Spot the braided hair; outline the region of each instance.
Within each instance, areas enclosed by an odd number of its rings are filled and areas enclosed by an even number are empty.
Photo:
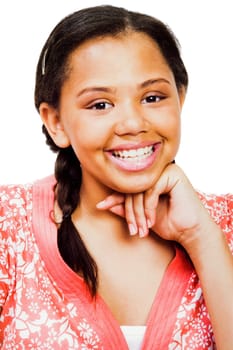
[[[95,263],[84,244],[73,223],[71,217],[79,202],[79,194],[82,176],[80,164],[72,148],[68,147],[69,148],[62,149],[58,154],[55,167],[55,176],[57,181],[56,190],[56,199],[59,206],[62,210],[62,221],[58,229],[58,237],[57,241],[59,250],[65,262],[77,273],[81,273],[86,283],[89,287],[92,295],[96,295],[97,285],[97,268]]]
[[[42,102],[46,102],[55,108],[59,107],[60,94],[63,83],[69,76],[69,57],[76,48],[85,41],[97,37],[112,36],[129,31],[142,32],[148,35],[158,46],[169,67],[173,73],[178,90],[188,86],[188,76],[180,54],[179,44],[169,27],[157,19],[147,15],[129,11],[123,8],[106,5],[87,8],[77,11],[63,19],[52,31],[43,48],[37,66],[35,92],[35,105],[38,111]],[[57,240],[60,253],[66,263],[76,272],[82,275],[92,295],[96,295],[98,284],[98,273],[96,264],[82,240],[80,235],[73,223],[71,216],[78,204],[82,177],[82,173],[79,161],[71,146],[64,148],[58,147],[50,136],[44,124],[42,130],[46,137],[46,142],[57,155],[55,166],[55,176],[57,183],[55,187],[55,197],[62,212],[62,221],[59,226]]]

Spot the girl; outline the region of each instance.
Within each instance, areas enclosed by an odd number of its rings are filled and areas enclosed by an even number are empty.
[[[196,192],[183,172],[174,162],[180,140],[180,117],[188,83],[188,76],[180,55],[178,43],[169,28],[155,18],[116,7],[101,6],[81,10],[63,19],[54,29],[44,46],[37,66],[35,103],[43,122],[43,130],[48,144],[57,154],[54,176],[23,186],[6,186],[1,188],[0,235],[0,283],[1,327],[0,340],[2,349],[193,349],[206,349],[231,350],[233,342],[233,259],[229,248],[233,248],[233,196],[209,196]]]

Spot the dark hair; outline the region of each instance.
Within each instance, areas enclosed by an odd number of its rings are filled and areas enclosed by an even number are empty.
[[[107,5],[93,7],[80,10],[66,17],[54,28],[49,37],[42,50],[37,67],[35,93],[35,105],[38,110],[41,103],[46,102],[55,108],[59,107],[60,92],[63,84],[69,73],[68,60],[71,54],[79,45],[85,41],[96,37],[113,36],[129,31],[142,32],[146,34],[155,41],[164,57],[174,76],[176,84],[178,90],[182,88],[187,88],[188,82],[188,76],[180,54],[179,43],[170,29],[163,23],[157,19],[147,15],[126,10],[122,8]],[[44,125],[43,130],[46,136],[46,142],[54,152],[58,152],[55,168],[55,175],[57,183],[56,188],[56,198],[63,214],[63,219],[58,231],[58,247],[63,258],[66,262],[73,270],[82,275],[89,288],[92,295],[96,294],[98,281],[97,276],[97,266],[84,244],[71,219],[71,215],[76,208],[79,202],[79,192],[81,184],[82,175],[79,162],[71,146],[67,148],[61,148],[57,146],[49,135]]]

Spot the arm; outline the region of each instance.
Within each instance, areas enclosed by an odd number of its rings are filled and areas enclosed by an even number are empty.
[[[109,197],[102,203],[97,206],[101,209],[108,209],[117,214],[125,217],[128,224],[136,228],[133,233],[139,233],[144,232],[143,236],[147,235],[149,227],[164,239],[173,240],[177,241],[185,248],[193,263],[201,283],[205,300],[211,320],[218,350],[232,350],[233,337],[233,258],[228,247],[223,233],[210,216],[208,212],[204,207],[195,191],[189,181],[180,168],[175,165],[169,165],[152,189],[148,189],[145,193],[129,195],[115,194]]]
[[[233,342],[233,258],[231,254],[225,238],[219,227],[210,221],[205,227],[205,225],[193,235],[196,236],[192,241],[192,239],[187,242],[186,249],[190,256],[200,280],[205,300],[211,320],[218,350],[231,350]]]

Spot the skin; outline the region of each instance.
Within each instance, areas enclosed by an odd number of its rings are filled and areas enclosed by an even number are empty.
[[[90,194],[86,189],[91,187],[96,194],[95,204],[104,198],[114,190],[121,193],[143,192],[155,183],[164,169],[174,158],[177,152],[180,140],[180,113],[184,98],[184,91],[177,91],[173,75],[160,52],[152,40],[143,34],[131,33],[131,35],[114,38],[97,39],[86,42],[77,49],[70,58],[70,65],[72,73],[62,88],[61,98],[59,110],[52,109],[42,105],[40,109],[45,123],[56,143],[62,147],[66,147],[72,144],[82,166],[83,179],[81,191],[81,198],[85,197]],[[144,168],[140,171],[125,171],[116,166],[107,155],[106,150],[126,149],[136,147],[150,143],[160,143],[160,148],[156,160],[150,167]],[[139,228],[141,235],[147,234],[148,228],[144,217]],[[133,222],[128,225],[132,234],[137,232],[136,224]],[[100,107],[102,102],[104,109],[95,109]],[[89,203],[94,198],[86,198]],[[103,58],[103,51],[108,53]],[[128,62],[132,62],[129,67]],[[129,196],[129,206],[131,201]]]
[[[233,341],[233,333],[231,329],[233,322],[233,260],[222,233],[206,211],[186,176],[178,166],[171,163],[177,152],[180,140],[180,115],[185,96],[185,89],[177,90],[173,75],[155,43],[144,34],[130,32],[116,37],[99,38],[85,42],[72,53],[69,59],[69,75],[62,88],[59,108],[56,109],[46,103],[41,103],[40,110],[42,120],[54,141],[60,147],[72,146],[82,166],[83,179],[81,187],[81,200],[72,218],[90,252],[97,263],[99,271],[99,292],[120,324],[145,324],[153,300],[167,266],[175,255],[171,240],[179,242],[186,250],[192,260],[200,279],[213,326],[218,348],[222,350],[229,350]],[[152,163],[146,162],[137,169],[125,168],[116,163],[113,153],[123,149],[141,148],[149,144],[159,145]],[[138,290],[138,275],[142,276],[141,283],[145,290]],[[56,215],[59,216],[59,208],[55,206]],[[130,164],[140,162],[135,158]],[[134,305],[141,305],[138,309]]]

